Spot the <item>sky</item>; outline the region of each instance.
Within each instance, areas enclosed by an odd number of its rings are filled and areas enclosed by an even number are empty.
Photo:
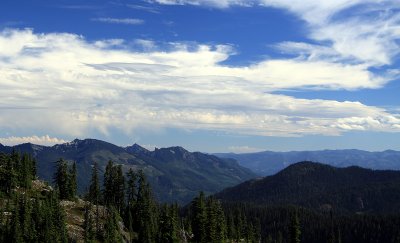
[[[182,146],[192,151],[245,153],[265,150],[280,151],[334,149],[362,149],[372,151],[391,149],[400,150],[400,2],[396,0],[133,0],[94,1],[54,0],[3,0],[0,4],[0,144],[11,145],[27,142],[46,145],[62,143],[75,139],[94,138],[125,146],[137,143],[150,149],[155,147]]]

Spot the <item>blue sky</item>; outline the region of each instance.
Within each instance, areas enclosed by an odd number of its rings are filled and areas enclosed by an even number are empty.
[[[0,2],[0,144],[30,142],[49,145],[79,138],[98,138],[124,146],[136,142],[149,148],[180,145],[192,150],[208,152],[248,152],[264,150],[280,151],[355,148],[370,150],[400,149],[399,49],[400,39],[400,2],[392,0],[337,0],[333,1],[289,0],[148,0],[122,1],[7,1]]]

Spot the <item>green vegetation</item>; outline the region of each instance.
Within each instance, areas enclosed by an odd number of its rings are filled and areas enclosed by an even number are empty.
[[[103,175],[110,160],[116,164],[121,165],[123,174],[127,173],[131,169],[135,171],[143,170],[153,190],[154,196],[160,202],[187,204],[196,196],[199,191],[203,191],[208,194],[215,193],[227,187],[236,185],[257,176],[249,170],[238,165],[236,161],[229,159],[221,159],[215,156],[196,152],[191,153],[180,147],[163,148],[153,151],[149,151],[136,144],[125,148],[95,139],[76,140],[72,142],[49,147],[31,144],[23,144],[12,147],[0,146],[0,152],[10,153],[12,149],[20,152],[29,154],[37,160],[37,172],[40,179],[52,182],[56,167],[53,163],[62,158],[71,166],[72,162],[76,162],[78,194],[85,194],[89,188],[93,163],[97,162],[99,184],[103,185]]]
[[[316,210],[348,214],[361,213],[382,213],[386,214],[391,213],[395,214],[400,213],[400,171],[377,171],[354,166],[345,168],[338,168],[322,164],[310,162],[301,162],[290,166],[275,175],[266,177],[262,179],[251,180],[234,187],[226,189],[215,196],[223,201],[236,202],[244,202],[263,205],[285,205],[292,204]]]
[[[129,170],[125,175],[121,166],[109,160],[104,171],[103,188],[100,187],[98,165],[94,164],[85,202],[76,195],[77,163],[69,164],[62,159],[58,160],[54,177],[55,190],[35,178],[35,161],[26,154],[21,155],[13,151],[10,155],[0,154],[0,181],[2,182],[0,190],[0,242],[91,242],[109,242],[172,243],[185,242],[206,243],[213,242],[222,243],[235,242],[298,243],[303,242],[312,243],[327,242],[331,243],[348,242],[400,242],[400,214],[357,214],[349,213],[343,214],[339,211],[291,206],[265,204],[263,200],[248,201],[246,191],[232,191],[241,194],[235,196],[235,200],[225,200],[221,195],[227,196],[229,190],[217,197],[207,196],[202,191],[186,206],[181,208],[176,204],[160,204],[154,198],[149,182],[142,170]],[[281,173],[293,180],[301,176],[309,176],[310,171],[320,170],[319,165],[301,163]],[[354,173],[362,173],[353,168],[351,171],[354,178]],[[332,169],[324,167],[323,171]],[[298,179],[296,183],[304,183]]]
[[[40,187],[38,181],[34,180],[36,176],[35,161],[29,155],[25,154],[21,155],[13,151],[10,155],[0,154],[0,179],[1,183],[0,194],[0,242],[68,242],[67,233],[65,223],[65,214],[59,203],[59,194],[53,190],[44,189]]]

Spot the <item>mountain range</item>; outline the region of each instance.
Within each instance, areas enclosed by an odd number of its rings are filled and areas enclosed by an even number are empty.
[[[131,168],[135,170],[141,169],[145,172],[157,199],[162,202],[171,202],[186,203],[190,201],[199,191],[203,191],[208,194],[217,192],[227,187],[238,184],[256,176],[252,171],[239,165],[235,160],[222,158],[198,152],[190,152],[181,147],[174,147],[155,149],[154,151],[150,151],[136,144],[126,147],[121,147],[104,141],[93,139],[86,139],[82,140],[76,139],[71,142],[52,146],[44,146],[27,143],[14,146],[4,146],[0,144],[0,152],[10,153],[13,149],[22,153],[30,153],[37,161],[38,178],[52,182],[55,168],[55,162],[61,158],[71,162],[75,161],[77,165],[77,171],[78,191],[83,194],[88,189],[93,163],[98,162],[101,179],[108,161],[111,160],[116,164],[121,164],[125,173]]]
[[[327,211],[331,210],[342,213],[400,213],[400,171],[372,170],[354,166],[343,168],[339,168],[323,164],[311,162],[300,162],[290,166],[274,175],[265,177],[261,179],[253,179],[236,186],[228,188],[217,194],[215,196],[225,202],[232,203],[236,202],[262,206],[271,205],[295,205],[318,210]]]
[[[347,149],[345,150],[332,150],[310,151],[275,152],[268,151],[253,153],[238,154],[232,153],[224,153],[214,154],[221,158],[231,158],[235,159],[243,166],[262,176],[272,175],[280,171],[290,165],[302,161],[312,161],[327,164],[338,167],[357,166],[373,169],[384,170],[400,170],[400,151],[388,150],[380,152],[374,152],[352,149]]]

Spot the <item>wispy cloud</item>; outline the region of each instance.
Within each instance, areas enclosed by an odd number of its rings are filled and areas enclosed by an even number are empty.
[[[302,19],[307,23],[308,37],[313,40],[330,49],[330,53],[335,53],[337,59],[356,61],[371,66],[375,66],[390,65],[400,52],[399,44],[400,36],[400,2],[396,0],[337,0],[333,1],[297,0],[209,0],[202,1],[196,0],[151,0],[150,2],[162,4],[177,5],[186,5],[184,4],[222,8],[227,8],[231,6],[237,6],[270,7],[282,9],[291,13]],[[319,57],[321,48],[316,44],[317,49],[311,51]],[[327,52],[324,48],[323,53]]]
[[[127,4],[126,6],[132,9],[144,11],[147,11],[148,12],[157,14],[160,13],[159,9],[154,7],[141,5],[133,4]]]
[[[144,23],[145,21],[141,19],[131,18],[116,18],[105,17],[101,18],[93,18],[90,20],[95,21],[106,23],[117,24],[137,25],[145,24]]]
[[[58,6],[61,8],[75,10],[98,10],[104,8],[104,6],[94,5],[60,5],[62,6]]]
[[[184,5],[186,4],[200,6],[208,6],[220,8],[226,8],[233,5],[244,6],[251,6],[257,3],[259,1],[255,0],[147,0],[147,2],[152,3],[156,3],[168,5]]]
[[[59,138],[53,137],[48,136],[50,135],[46,135],[44,136],[35,136],[23,137],[19,137],[13,136],[4,138],[0,138],[0,143],[2,144],[11,146],[24,143],[31,143],[41,145],[51,145],[65,143],[68,141]]]
[[[23,130],[34,130],[38,133],[83,137],[90,131],[99,131],[106,135],[112,128],[128,133],[145,128],[159,128],[200,129],[266,136],[300,136],[308,134],[338,135],[347,131],[371,131],[400,132],[400,116],[383,108],[365,105],[358,102],[340,102],[333,100],[301,99],[272,93],[283,89],[346,89],[379,88],[389,81],[388,77],[375,75],[368,70],[368,66],[356,63],[338,63],[325,60],[289,59],[266,59],[248,66],[232,67],[220,64],[234,54],[232,47],[224,45],[213,46],[177,43],[170,44],[169,51],[155,49],[147,50],[119,47],[126,43],[122,40],[105,40],[89,42],[81,36],[64,33],[41,34],[28,30],[9,29],[0,33],[0,107],[25,107],[28,103],[31,109],[0,110],[0,130],[6,130],[11,133]]]

